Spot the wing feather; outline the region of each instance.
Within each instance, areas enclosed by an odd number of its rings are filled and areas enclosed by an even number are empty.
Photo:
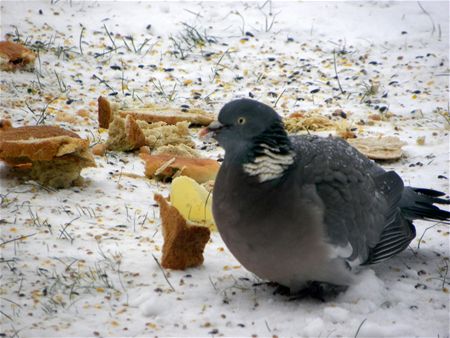
[[[298,154],[298,166],[306,183],[314,183],[318,194],[324,203],[324,220],[326,228],[327,240],[333,248],[341,248],[350,247],[354,250],[349,257],[341,257],[350,261],[357,261],[367,265],[386,259],[403,250],[413,238],[409,224],[401,216],[398,205],[404,188],[402,179],[394,172],[386,172],[374,162],[364,156],[342,139],[334,138],[321,138],[313,136],[302,136],[291,138]]]

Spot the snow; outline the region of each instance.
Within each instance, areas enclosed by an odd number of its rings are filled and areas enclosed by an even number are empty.
[[[1,35],[19,33],[22,41],[49,43],[41,50],[36,72],[1,73],[1,118],[10,118],[15,126],[32,124],[50,100],[46,124],[59,124],[95,141],[107,139],[97,128],[96,100],[99,95],[131,105],[142,102],[178,106],[185,104],[217,113],[223,104],[234,98],[250,96],[274,106],[284,116],[299,110],[317,109],[328,117],[337,107],[345,111],[358,136],[395,135],[407,143],[402,160],[382,164],[387,169],[395,169],[408,184],[449,192],[448,180],[449,128],[449,2],[415,2],[398,1],[336,2],[151,2],[1,1]],[[129,172],[142,176],[145,167],[137,155],[109,152],[106,157],[96,157],[98,167],[82,170],[87,185],[57,191],[47,190],[31,182],[23,182],[1,164],[1,240],[0,333],[15,337],[167,336],[355,336],[449,336],[448,262],[450,253],[448,225],[416,222],[417,236],[409,249],[386,263],[362,269],[352,287],[326,303],[308,299],[290,302],[267,285],[254,286],[260,281],[236,262],[216,232],[206,247],[204,265],[184,271],[165,271],[170,286],[152,256],[160,258],[162,242],[158,209],[152,199],[155,191],[168,196],[169,184],[122,175]],[[192,48],[184,60],[174,54],[171,39],[187,32],[183,22],[214,40]],[[202,153],[209,158],[221,157],[223,152],[210,145]],[[388,112],[394,115],[368,124],[368,115]],[[341,96],[335,76],[333,50],[341,85],[346,94]],[[150,39],[137,53],[124,36],[132,36],[137,48]],[[119,49],[105,54],[112,45],[105,26]],[[370,84],[377,86],[375,93],[363,98]],[[82,108],[90,112],[86,120],[75,113]],[[62,111],[76,118],[73,122],[64,121]],[[424,135],[424,146],[415,141]],[[122,67],[118,71],[110,68],[111,64]],[[165,93],[155,88],[159,81]],[[197,131],[191,131],[198,145]]]

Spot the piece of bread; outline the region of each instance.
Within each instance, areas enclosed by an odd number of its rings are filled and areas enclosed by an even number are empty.
[[[371,137],[361,138],[347,139],[347,142],[369,158],[376,160],[395,160],[400,158],[403,155],[402,146],[407,144],[398,138],[393,136],[389,136],[383,137],[379,137]]]
[[[97,156],[104,156],[106,153],[107,148],[106,144],[102,143],[99,143],[95,145],[91,148],[92,153]]]
[[[181,175],[190,177],[199,183],[203,183],[210,180],[214,180],[220,167],[218,162],[214,160],[201,158],[189,158],[176,156],[169,154],[152,155],[141,153],[140,156],[145,162],[145,175],[150,178],[155,178],[164,181],[168,181],[173,178]]]
[[[162,252],[161,266],[170,269],[183,270],[187,268],[199,266],[203,263],[204,259],[203,254],[204,248],[210,237],[210,231],[207,227],[191,224],[186,221],[176,208],[170,205],[162,195],[155,194],[154,198],[160,207],[160,215],[162,222],[162,230],[164,241]]]
[[[34,67],[34,62],[36,57],[34,52],[33,52],[24,46],[20,44],[9,41],[0,41],[0,69],[8,71],[15,70],[21,68],[25,69],[30,70]]]
[[[106,143],[107,149],[111,150],[122,151],[130,151],[138,149],[146,144],[146,140],[144,135],[141,129],[132,116],[127,116],[125,119],[118,117],[115,118],[109,126],[108,133],[108,139]]]
[[[145,137],[145,144],[151,149],[155,149],[162,146],[171,145],[175,145],[184,144],[190,147],[194,147],[195,145],[191,138],[188,127],[189,127],[189,122],[179,122],[174,125],[169,125],[164,122],[147,123],[147,122],[138,120],[137,123],[141,129]]]
[[[2,120],[0,120],[0,131],[3,131],[7,129],[12,128],[12,124],[10,120],[6,119]]]
[[[113,120],[113,115],[111,105],[109,101],[105,98],[101,96],[99,96],[98,101],[98,115],[99,127],[102,128],[108,129],[111,121]]]
[[[89,141],[82,139],[74,132],[55,126],[26,126],[24,127],[0,129],[0,159],[12,166],[18,166],[31,168],[30,174],[32,179],[38,180],[41,184],[50,186],[56,188],[66,188],[81,181],[80,174],[82,168],[91,166],[95,166],[95,161],[89,147]]]
[[[154,105],[150,105],[140,108],[125,108],[119,109],[118,105],[111,104],[105,97],[100,96],[98,99],[98,114],[99,126],[103,128],[108,128],[109,124],[113,121],[115,116],[119,116],[124,118],[128,115],[133,116],[135,120],[141,120],[149,123],[160,122],[164,122],[170,125],[174,125],[180,122],[187,122],[193,125],[209,125],[214,119],[213,115],[199,108],[183,109],[188,111],[185,111],[170,107],[162,107]]]

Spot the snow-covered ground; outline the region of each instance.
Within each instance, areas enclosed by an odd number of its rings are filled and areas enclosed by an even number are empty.
[[[449,2],[204,2],[87,2],[55,1],[1,1],[1,37],[8,35],[40,50],[35,72],[1,73],[1,118],[10,118],[15,126],[33,124],[40,115],[46,116],[45,124],[59,124],[95,141],[107,138],[97,128],[96,99],[101,94],[114,101],[131,104],[156,103],[174,106],[185,104],[217,113],[222,105],[233,98],[250,96],[275,106],[282,115],[312,108],[327,116],[339,108],[346,112],[348,121],[358,136],[395,135],[407,143],[402,160],[382,165],[399,172],[407,184],[449,192],[448,182],[449,138]],[[408,250],[384,264],[365,269],[347,292],[326,303],[308,300],[290,302],[266,286],[253,286],[257,278],[240,266],[215,232],[205,250],[204,265],[185,271],[165,271],[167,280],[152,256],[160,257],[162,242],[158,209],[153,200],[154,192],[168,193],[169,185],[125,175],[130,172],[143,176],[143,164],[137,155],[111,152],[105,157],[96,157],[98,167],[83,170],[86,186],[56,191],[45,189],[31,182],[21,182],[2,164],[0,168],[1,184],[0,331],[2,336],[21,337],[44,336],[346,336],[449,336],[449,226],[417,221],[417,237]],[[203,155],[216,159],[221,150],[203,151]],[[79,116],[80,109],[88,110],[88,117]],[[378,113],[382,121],[367,118]],[[416,140],[425,136],[424,145]]]

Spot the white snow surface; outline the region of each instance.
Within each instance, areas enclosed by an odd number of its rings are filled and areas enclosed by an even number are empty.
[[[215,113],[230,99],[249,96],[275,106],[282,116],[300,110],[315,109],[327,117],[338,108],[345,111],[358,136],[395,135],[407,143],[402,160],[381,164],[387,169],[395,169],[408,184],[448,192],[449,128],[449,2],[366,1],[362,2],[207,2],[1,1],[1,33],[35,48],[41,43],[35,72],[1,72],[1,118],[10,118],[15,126],[35,124],[48,101],[45,123],[64,126],[97,143],[108,136],[97,127],[96,98],[105,94],[110,100],[128,104],[153,103],[199,107]],[[167,195],[171,185],[123,174],[131,173],[143,176],[143,164],[137,154],[108,152],[106,157],[96,157],[97,167],[83,170],[85,186],[53,191],[16,177],[5,165],[1,164],[0,309],[1,336],[14,337],[213,336],[359,337],[400,336],[449,337],[449,227],[445,225],[416,221],[417,237],[406,251],[384,263],[362,269],[354,285],[334,299],[325,302],[309,299],[290,301],[266,285],[253,285],[260,281],[241,266],[228,251],[217,232],[206,246],[204,265],[184,271],[165,271],[167,280],[151,255],[160,258],[162,243],[159,214],[152,197],[155,191]],[[178,41],[193,26],[207,41],[176,55],[173,40]],[[211,144],[201,150],[205,157],[218,158],[223,152]],[[367,124],[370,114],[385,114],[387,118]],[[342,90],[342,95],[335,77],[333,50]],[[368,96],[363,96],[372,82],[378,88]],[[89,111],[87,119],[75,114],[81,109]],[[191,133],[199,146],[203,145],[194,128]],[[417,137],[426,137],[423,145],[416,143]],[[68,122],[61,118],[63,113],[74,119]]]

